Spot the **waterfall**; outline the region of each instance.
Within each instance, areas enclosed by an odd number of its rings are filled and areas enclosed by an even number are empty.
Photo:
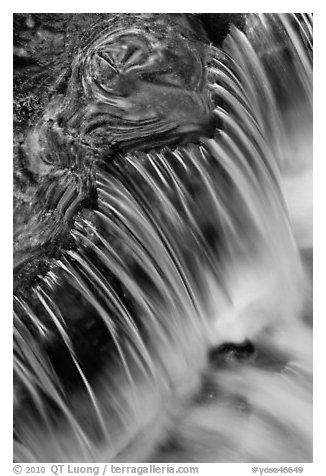
[[[18,227],[14,304],[15,380],[15,460],[24,462],[73,461],[267,462],[312,461],[312,332],[310,303],[311,285],[304,254],[311,248],[309,218],[301,217],[295,185],[310,182],[311,163],[312,63],[312,19],[309,15],[247,14],[242,31],[233,25],[221,47],[193,39],[189,32],[173,40],[175,58],[169,45],[174,28],[166,32],[168,46],[162,48],[164,20],[126,19],[121,25],[115,17],[91,29],[73,61],[65,94],[55,95],[26,138],[23,148],[30,172],[38,178],[28,222]],[[132,72],[148,82],[115,80]]]

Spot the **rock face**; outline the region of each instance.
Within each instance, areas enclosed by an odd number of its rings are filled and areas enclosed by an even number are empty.
[[[58,249],[69,245],[69,230],[76,214],[84,208],[96,207],[95,172],[97,164],[102,163],[107,166],[119,156],[133,150],[148,150],[166,145],[193,142],[201,135],[212,136],[216,126],[210,101],[205,72],[207,39],[200,20],[180,15],[108,15],[15,15],[15,160],[15,257],[18,283],[27,274],[44,271],[48,259],[58,256]]]

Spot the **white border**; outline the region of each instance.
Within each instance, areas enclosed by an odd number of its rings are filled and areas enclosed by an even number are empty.
[[[325,393],[326,335],[325,327],[326,275],[326,238],[325,234],[326,182],[325,124],[326,104],[325,97],[326,79],[325,81],[326,11],[319,2],[283,2],[275,1],[269,4],[258,2],[248,2],[244,3],[229,1],[223,6],[217,2],[177,2],[166,1],[163,3],[151,2],[137,2],[137,12],[213,12],[228,7],[225,12],[258,11],[297,12],[314,12],[314,250],[315,254],[314,287],[314,424],[314,464],[304,466],[304,475],[325,475],[326,452],[325,447],[325,428],[326,422],[325,413],[326,397]],[[25,2],[21,1],[9,2],[2,7],[1,22],[1,129],[1,162],[2,182],[0,187],[1,197],[1,248],[1,281],[0,285],[1,297],[1,332],[0,351],[2,395],[1,402],[1,457],[0,467],[6,468],[1,474],[12,474],[12,303],[11,299],[12,293],[12,167],[11,163],[12,153],[12,12],[104,12],[110,9],[116,12],[115,6],[119,6],[119,12],[135,12],[135,2],[120,1],[115,5],[109,1],[93,2],[83,5],[79,2],[65,1],[59,0],[55,4],[42,1]],[[235,475],[251,474],[251,464],[224,464],[212,465],[200,465],[200,475],[207,474]],[[259,466],[271,466],[265,464]]]

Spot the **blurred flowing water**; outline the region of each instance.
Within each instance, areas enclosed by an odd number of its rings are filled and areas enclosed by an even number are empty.
[[[73,62],[67,90],[52,101],[26,139],[24,147],[31,171],[41,179],[31,203],[35,212],[30,221],[17,224],[16,287],[14,299],[15,379],[15,460],[27,462],[81,461],[308,462],[312,460],[312,338],[311,281],[306,263],[312,247],[310,218],[312,151],[312,19],[310,15],[247,14],[244,32],[233,26],[221,49],[212,45],[193,47],[194,38],[187,37],[176,47],[187,51],[193,62],[178,58],[171,63],[170,86],[187,77],[184,94],[155,81],[139,86],[128,104],[129,91],[113,97],[112,91],[131,85],[115,82],[112,70],[103,69],[102,62],[124,61],[131,71],[149,63],[159,40],[139,24],[120,28],[106,23],[99,34],[95,27]],[[195,72],[201,58],[205,58],[205,81]],[[157,122],[153,110],[168,118]],[[110,107],[110,117],[101,102]],[[107,148],[108,135],[114,147]],[[54,253],[49,243],[57,244]]]

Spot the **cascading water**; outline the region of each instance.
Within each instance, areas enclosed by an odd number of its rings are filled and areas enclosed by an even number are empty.
[[[43,111],[26,133],[21,147],[26,171],[20,184],[16,207],[14,324],[15,354],[15,460],[24,462],[75,461],[265,462],[312,461],[312,388],[310,282],[305,259],[311,248],[309,218],[298,213],[296,183],[308,184],[311,174],[312,44],[312,18],[308,15],[247,14],[243,30],[232,27],[221,48],[208,43],[180,17],[175,20],[181,34],[161,15],[110,15],[93,24],[72,57],[70,64],[52,83],[52,93]]]

